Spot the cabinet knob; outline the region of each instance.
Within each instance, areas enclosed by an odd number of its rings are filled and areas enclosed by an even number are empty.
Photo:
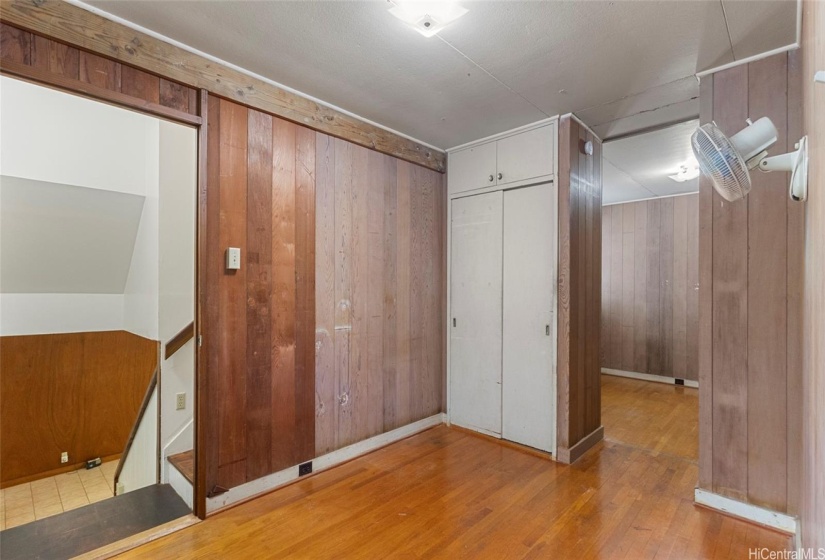
[[[495,181],[494,180],[494,175],[490,174],[492,175],[489,175],[489,182]]]
[[[504,174],[500,173],[499,172],[497,176],[498,180],[502,180],[503,179],[503,175]]]

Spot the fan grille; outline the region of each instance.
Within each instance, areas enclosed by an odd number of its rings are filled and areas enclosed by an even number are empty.
[[[741,156],[726,136],[714,125],[709,123],[702,126],[695,131],[692,137],[692,147],[703,173],[710,178],[716,190],[722,197],[731,202],[742,199],[750,192],[752,185],[747,167]]]

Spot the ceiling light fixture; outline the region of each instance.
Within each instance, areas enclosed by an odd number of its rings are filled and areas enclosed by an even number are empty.
[[[700,170],[697,164],[688,164],[682,165],[677,173],[672,175],[668,175],[669,178],[676,182],[681,183],[697,178],[700,174]]]
[[[392,6],[389,12],[426,37],[431,37],[465,14],[468,10],[451,1],[441,0],[428,1],[412,0],[388,0]]]

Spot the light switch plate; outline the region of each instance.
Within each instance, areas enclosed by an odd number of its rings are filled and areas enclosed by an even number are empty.
[[[226,270],[239,270],[241,267],[241,252],[240,248],[229,247],[226,251]]]

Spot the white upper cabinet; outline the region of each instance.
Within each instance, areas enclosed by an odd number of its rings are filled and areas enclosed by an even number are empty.
[[[448,168],[448,192],[454,194],[490,187],[523,183],[532,179],[549,177],[554,174],[556,127],[556,122],[552,121],[526,130],[503,134],[499,137],[487,140],[449,153]]]
[[[499,185],[550,175],[554,173],[554,134],[555,128],[552,124],[542,127],[526,131],[497,141],[497,180]]]
[[[449,155],[448,170],[449,192],[461,192],[496,185],[496,142],[494,141],[461,150]]]

